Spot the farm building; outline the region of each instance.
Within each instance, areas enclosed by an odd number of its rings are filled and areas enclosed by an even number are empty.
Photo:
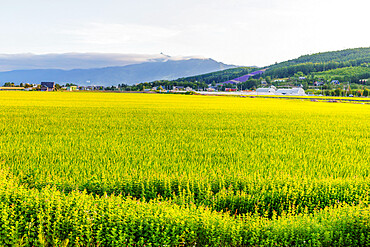
[[[286,89],[278,89],[275,94],[278,95],[286,95],[301,96],[306,95],[304,89],[300,87],[296,87],[298,88]]]
[[[266,88],[260,88],[256,89],[256,93],[260,95],[267,94],[275,94],[276,90],[276,89],[273,85],[272,87]]]
[[[173,90],[178,91],[184,91],[185,89],[185,87],[183,86],[173,86]]]
[[[41,82],[41,91],[54,91],[55,87],[55,82]]]
[[[68,86],[67,88],[66,86],[66,91],[77,91],[77,86]]]

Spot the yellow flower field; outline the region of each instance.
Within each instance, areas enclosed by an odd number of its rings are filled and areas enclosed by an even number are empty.
[[[141,210],[155,210],[159,203],[173,211],[186,209],[189,215],[197,214],[202,222],[203,210],[212,210],[212,216],[203,216],[214,220],[207,223],[215,227],[224,219],[238,236],[225,235],[224,245],[268,245],[273,243],[295,245],[297,240],[279,238],[281,232],[276,227],[296,229],[297,225],[291,226],[288,219],[298,222],[311,222],[317,215],[342,214],[341,208],[351,215],[366,210],[358,217],[368,217],[368,207],[370,183],[370,105],[331,103],[281,99],[152,94],[33,92],[0,92],[0,166],[4,174],[3,179],[11,182],[14,186],[2,187],[3,194],[12,187],[20,196],[29,193],[33,196],[43,198],[39,193],[50,193],[62,200],[68,201],[78,197],[78,191],[85,191],[81,198],[89,205],[96,199],[108,205],[108,201],[121,200],[129,209],[133,199],[146,205]],[[124,244],[144,246],[147,241],[155,245],[170,244],[174,242],[161,235],[158,240],[133,234],[132,242]],[[201,233],[179,230],[180,234],[175,245],[194,245]],[[348,240],[338,234],[338,240],[326,240],[325,236],[309,235],[313,246],[325,245],[332,246]],[[42,241],[56,245],[53,237],[44,231],[43,235],[29,235],[24,245],[41,245]],[[58,240],[76,244],[77,235],[60,234]],[[263,230],[255,233],[261,239],[250,238],[251,229],[258,227]],[[214,245],[218,240],[207,242],[208,229],[200,243]],[[3,211],[11,199],[0,195]],[[329,221],[324,227],[334,226],[329,216],[321,216]],[[19,241],[28,233],[19,233],[14,241]],[[361,228],[363,237],[366,243],[366,228]],[[261,240],[272,239],[270,244]],[[326,239],[336,239],[334,234]]]

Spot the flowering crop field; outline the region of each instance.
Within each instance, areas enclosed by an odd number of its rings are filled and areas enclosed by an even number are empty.
[[[0,92],[0,246],[247,246],[370,246],[370,211],[368,206],[370,186],[370,105],[315,102],[296,100],[155,94],[36,92]]]

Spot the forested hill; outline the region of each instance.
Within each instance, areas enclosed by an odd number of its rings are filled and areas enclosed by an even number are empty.
[[[238,67],[236,68],[227,69],[214,72],[208,73],[195,76],[185,77],[174,80],[159,80],[148,83],[141,83],[137,88],[141,88],[145,87],[146,88],[156,86],[160,86],[166,89],[172,89],[173,86],[183,86],[187,87],[188,86],[192,88],[207,88],[209,84],[215,85],[218,83],[224,82],[229,80],[243,76],[253,72],[260,68],[254,67]],[[119,85],[119,86],[127,89],[127,85]]]
[[[269,76],[273,78],[278,78],[289,77],[294,76],[297,72],[301,72],[306,75],[317,72],[321,72],[340,68],[361,66],[365,66],[367,67],[370,62],[370,47],[364,48],[346,49],[346,50],[318,53],[310,55],[305,55],[298,58],[279,63],[269,66],[265,76]]]
[[[250,73],[258,69],[257,67],[239,67],[237,68],[233,68],[219,71],[200,75],[188,77],[180,78],[174,81],[181,82],[203,82],[207,84],[224,82]]]
[[[207,89],[211,84],[211,88],[217,90],[224,90],[228,87],[243,89],[241,90],[263,87],[269,85],[283,86],[288,85],[302,86],[306,89],[313,87],[319,83],[325,89],[334,89],[333,81],[339,82],[339,84],[348,83],[360,85],[350,85],[354,89],[360,86],[370,86],[370,47],[368,48],[359,48],[305,55],[298,58],[268,66],[262,68],[254,67],[242,67],[232,68],[194,76],[179,78],[175,80],[158,80],[139,84],[129,88],[128,85],[120,84],[121,90],[141,90],[156,87],[161,87],[164,89],[171,89],[175,86],[190,87],[194,89]],[[257,71],[265,71],[264,73],[258,74],[236,85],[230,85],[226,83],[222,85],[219,83],[229,81],[253,73]]]
[[[370,47],[366,48],[359,48],[319,53],[308,55],[304,55],[294,59],[279,63],[266,67],[268,69],[262,77],[280,78],[291,77],[295,75],[296,73],[301,72],[305,75],[338,69],[352,67],[368,67],[370,63]],[[208,84],[224,82],[247,74],[259,69],[255,67],[239,67],[195,76],[180,78],[172,81],[178,83],[191,82],[199,82]],[[367,72],[363,76],[355,77],[355,80],[361,79],[362,77],[367,78]],[[350,71],[352,75],[354,71],[364,71],[360,69],[356,70],[352,69]]]
[[[300,64],[305,63],[323,63],[334,62],[341,63],[339,62],[359,61],[355,64],[367,63],[370,62],[370,47],[365,48],[358,48],[327,52],[319,53],[308,55],[304,55],[297,58],[280,63],[270,66],[271,69],[281,67]]]

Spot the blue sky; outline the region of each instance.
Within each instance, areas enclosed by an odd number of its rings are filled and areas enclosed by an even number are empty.
[[[0,53],[33,53],[38,54],[76,52],[126,53],[133,54],[157,54],[161,52],[171,55],[196,56],[209,57],[226,63],[244,65],[257,65],[262,66],[307,54],[323,51],[370,46],[369,18],[370,0],[337,1],[331,0],[223,0],[150,0],[122,1],[114,0],[0,0]]]

